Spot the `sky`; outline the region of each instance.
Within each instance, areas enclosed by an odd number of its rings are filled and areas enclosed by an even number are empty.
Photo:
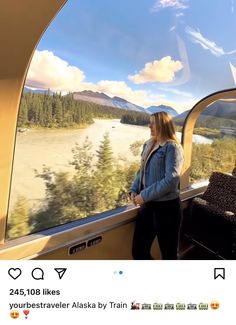
[[[33,88],[42,89],[48,89],[65,94],[69,92],[88,90],[104,93],[111,97],[118,96],[142,107],[157,106],[162,104],[171,106],[180,113],[190,108],[205,96],[223,89],[236,87],[236,0],[121,0],[117,1],[105,0],[69,0],[52,22],[44,34],[36,49],[27,76],[26,85]]]

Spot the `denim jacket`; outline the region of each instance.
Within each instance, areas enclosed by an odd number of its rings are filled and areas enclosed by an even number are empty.
[[[136,175],[136,177],[131,187],[131,192],[140,193],[144,201],[144,202],[155,201],[165,201],[174,199],[179,196],[179,187],[180,175],[184,160],[182,148],[179,144],[172,140],[168,140],[163,144],[161,145],[149,155],[145,163],[143,168],[140,168]],[[142,154],[141,155],[143,160],[145,156],[146,151],[154,141],[151,139],[144,143]],[[144,186],[141,185],[143,179]]]

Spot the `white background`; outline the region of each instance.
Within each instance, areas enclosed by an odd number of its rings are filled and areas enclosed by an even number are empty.
[[[168,324],[195,325],[199,324],[206,325],[235,324],[236,320],[235,313],[235,295],[236,263],[232,261],[0,261],[1,288],[0,293],[0,324],[48,324],[52,323],[59,324],[83,324],[122,325],[129,324],[141,325]],[[130,310],[132,300],[141,303],[173,303],[197,304],[202,303],[209,303],[209,310]],[[70,303],[70,307],[66,309],[35,309],[31,308],[27,320],[23,313],[24,308],[13,308],[19,311],[20,317],[16,319],[11,319],[9,303],[35,303],[39,302],[54,303],[59,302]],[[9,288],[14,289],[40,289],[47,288],[51,290],[60,290],[60,295],[53,296],[47,295],[29,295],[24,296],[16,295],[9,295]],[[73,302],[85,303],[89,302],[97,304],[99,302],[107,304],[107,309],[71,308]],[[44,280],[34,280],[31,274],[33,269],[38,267],[44,269]],[[226,280],[218,278],[214,281],[214,268],[222,268],[225,268]],[[22,272],[21,276],[15,280],[8,275],[9,268],[20,268]],[[110,301],[118,303],[127,303],[128,308],[110,308]],[[54,268],[68,268],[61,281]],[[219,310],[211,310],[210,303],[216,299],[220,304]]]

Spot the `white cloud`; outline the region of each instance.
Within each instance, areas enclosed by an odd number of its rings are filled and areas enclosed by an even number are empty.
[[[151,13],[152,12],[158,11],[165,8],[180,9],[184,9],[188,8],[187,2],[189,1],[187,0],[157,0],[151,9]]]
[[[88,90],[103,92],[112,97],[115,96],[121,97],[136,104],[141,105],[145,102],[147,96],[147,92],[143,90],[133,90],[123,81],[116,81],[102,80],[97,83],[85,82],[85,74],[77,67],[68,65],[70,64],[49,51],[45,50],[43,51],[35,51],[28,73],[26,81],[26,86],[38,89],[49,89],[56,92],[61,92],[64,94],[70,92]]]
[[[155,60],[151,62],[146,63],[144,68],[137,74],[128,76],[129,80],[137,84],[147,83],[153,82],[151,83],[158,82],[162,82],[164,83],[173,81],[175,77],[175,73],[180,70],[181,70],[183,66],[181,62],[177,60],[177,61],[172,60],[171,56],[168,56],[164,57],[160,60]]]
[[[174,15],[178,18],[184,16],[184,13],[182,12],[178,13],[177,13]]]
[[[191,40],[196,43],[201,45],[202,48],[206,50],[209,50],[213,55],[218,57],[224,55],[236,53],[236,50],[225,52],[223,48],[219,46],[218,47],[214,41],[211,41],[203,36],[200,32],[201,31],[197,31],[192,28],[188,26],[185,29],[186,33],[189,35],[190,35]]]
[[[171,88],[166,88],[158,87],[159,90],[166,92],[168,92],[178,95],[189,98],[192,98],[192,94],[187,92],[178,90],[179,89]]]
[[[28,73],[26,81],[26,86],[36,89],[49,89],[56,92],[61,92],[64,94],[70,92],[86,90],[91,90],[97,92],[102,92],[111,97],[117,96],[125,99],[135,104],[145,107],[163,104],[169,105],[181,112],[184,109],[188,109],[190,105],[181,104],[167,101],[165,93],[154,93],[144,90],[134,90],[123,81],[100,80],[99,82],[93,83],[85,81],[85,74],[77,67],[69,65],[70,64],[57,56],[52,52],[46,50],[44,51],[36,51],[32,60]],[[175,66],[177,61],[171,61],[170,57],[167,61],[172,62]],[[174,75],[173,66],[170,74]],[[161,62],[161,60],[156,62]]]
[[[95,89],[92,90],[105,93],[111,97],[116,96],[123,98],[131,102],[140,106],[145,107],[163,105],[171,106],[175,109],[180,113],[186,110],[191,108],[197,101],[189,94],[185,93],[186,96],[186,101],[181,98],[181,102],[172,101],[167,98],[166,94],[158,92],[153,93],[153,92],[141,90],[133,90],[129,87],[128,87],[126,83],[122,81],[115,81],[103,80],[98,82]],[[181,92],[180,96],[182,97],[184,93]]]
[[[199,100],[200,99],[192,98],[191,99],[184,101],[179,102],[179,103],[174,102],[170,102],[170,106],[171,106],[176,109],[179,113],[181,113],[187,110],[190,110]]]
[[[36,50],[33,57],[27,76],[26,85],[30,87],[46,89],[49,88],[54,91],[60,91],[62,90],[66,92],[77,90],[79,86],[85,77],[83,72],[78,68],[74,66],[69,65],[69,63],[54,55],[53,52],[45,50],[43,51],[38,51]]]
[[[128,86],[124,81],[119,81],[101,80],[96,84],[97,91],[105,93],[111,97],[116,96],[121,97],[129,101],[138,105],[143,105],[148,95],[147,91],[143,90],[134,90],[129,87]]]

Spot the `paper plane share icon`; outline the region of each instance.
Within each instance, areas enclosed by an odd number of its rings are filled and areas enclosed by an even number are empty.
[[[68,268],[54,268],[54,270],[58,273],[59,279],[63,279],[62,278],[64,275],[67,269]]]

